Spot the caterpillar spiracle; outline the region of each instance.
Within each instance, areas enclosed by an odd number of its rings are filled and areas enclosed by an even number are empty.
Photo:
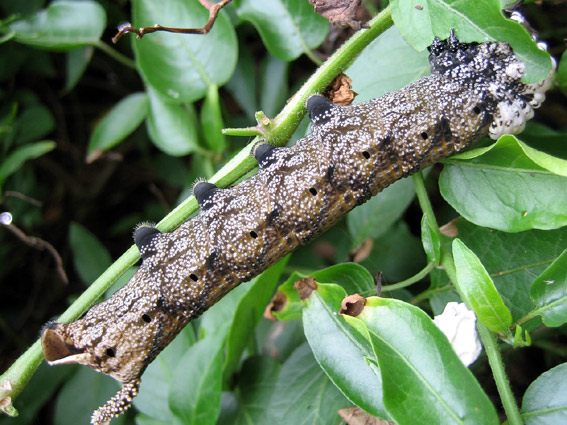
[[[67,324],[49,323],[42,331],[42,342],[45,358],[51,365],[79,363],[111,376],[123,383],[122,389],[92,416],[92,424],[106,423],[129,407],[138,390],[142,374],[150,362],[166,347],[188,322],[197,317],[240,283],[249,280],[298,247],[307,243],[333,225],[348,212],[396,181],[466,148],[487,135],[494,139],[503,134],[519,133],[544,99],[551,78],[537,84],[523,84],[524,64],[516,59],[510,46],[503,42],[460,43],[453,34],[447,41],[435,39],[430,49],[431,74],[400,90],[363,103],[339,107],[318,94],[311,96],[305,104],[312,123],[312,132],[291,147],[276,148],[260,141],[251,150],[259,165],[259,173],[230,188],[221,189],[201,181],[193,187],[201,212],[170,233],[161,233],[153,227],[141,226],[135,232],[135,240],[144,262],[129,282],[109,299],[92,307],[80,320]]]

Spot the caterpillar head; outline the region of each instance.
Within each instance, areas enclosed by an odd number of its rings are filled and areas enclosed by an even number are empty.
[[[460,43],[452,30],[449,39],[442,41],[435,39],[430,49],[430,62],[433,73],[437,73],[447,77],[448,81],[462,84],[483,95],[486,109],[493,117],[489,131],[489,135],[492,139],[496,139],[505,134],[516,134],[522,132],[526,122],[534,116],[534,109],[539,107],[545,98],[545,92],[550,87],[555,65],[551,73],[544,81],[534,84],[525,84],[521,80],[525,72],[525,64],[516,58],[510,45],[504,42],[472,43]]]

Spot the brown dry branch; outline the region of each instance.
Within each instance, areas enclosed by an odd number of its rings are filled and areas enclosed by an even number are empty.
[[[206,35],[212,28],[220,10],[232,0],[223,0],[218,3],[212,3],[207,0],[198,0],[202,5],[209,10],[209,18],[206,24],[201,28],[178,28],[164,27],[158,24],[157,24],[152,27],[144,27],[136,28],[126,25],[120,26],[119,31],[112,39],[113,43],[116,43],[125,33],[133,33],[137,34],[137,38],[141,39],[144,35],[160,31],[185,34],[197,34]]]
[[[26,235],[23,231],[13,224],[8,224],[0,223],[0,225],[8,230],[18,238],[31,247],[40,250],[47,250],[54,260],[56,264],[56,269],[58,274],[64,283],[67,284],[68,282],[68,278],[64,270],[62,261],[61,257],[55,248],[48,242],[40,238]]]

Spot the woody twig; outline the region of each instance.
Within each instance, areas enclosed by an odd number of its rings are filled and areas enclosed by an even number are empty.
[[[178,28],[164,27],[158,24],[157,24],[152,27],[145,27],[135,28],[128,25],[119,26],[119,31],[112,39],[113,43],[116,43],[125,33],[135,33],[140,40],[144,35],[160,31],[185,34],[198,34],[205,35],[210,32],[218,16],[220,10],[232,0],[223,0],[218,3],[213,3],[207,0],[198,0],[202,5],[209,10],[209,18],[206,24],[201,28]]]

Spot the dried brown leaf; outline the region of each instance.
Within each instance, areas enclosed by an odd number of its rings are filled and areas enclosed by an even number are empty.
[[[345,408],[338,410],[338,413],[347,425],[396,425],[395,423],[373,416],[369,414],[359,407],[352,407],[348,408]]]
[[[309,3],[314,6],[315,12],[326,18],[330,23],[342,27],[351,27],[355,29],[361,29],[361,22],[356,19],[356,15],[357,9],[361,2],[361,0],[309,0]]]
[[[317,289],[317,285],[314,278],[304,278],[298,280],[294,283],[294,287],[299,293],[300,299],[303,300],[307,299],[313,291]]]

